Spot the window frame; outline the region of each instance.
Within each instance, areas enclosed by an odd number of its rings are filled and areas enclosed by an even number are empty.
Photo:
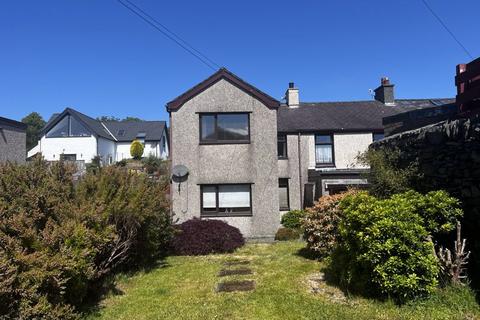
[[[279,190],[282,186],[281,185],[282,182],[286,182],[287,194],[287,207],[281,207],[279,202],[279,211],[290,211],[290,201],[289,184],[289,178],[279,178]]]
[[[251,112],[246,112],[243,111],[239,112],[203,112],[199,113],[199,145],[211,145],[232,144],[250,144],[251,140],[250,117]],[[218,140],[218,115],[230,115],[228,114],[247,115],[248,134],[247,139],[241,140]],[[202,116],[215,116],[215,132],[216,140],[202,140]]]
[[[61,161],[72,162],[76,162],[77,160],[77,154],[66,154],[62,153],[61,155],[60,153],[60,159]],[[67,158],[73,157],[73,155],[75,159],[74,160],[70,160]]]
[[[335,165],[335,151],[334,134],[330,133],[317,133],[314,135],[315,161],[315,166],[319,168],[326,167],[334,167]],[[332,161],[327,163],[328,162],[318,162],[317,157],[316,146],[319,145],[331,145],[332,158],[331,156]],[[317,143],[316,138],[318,136],[330,136],[331,143]]]
[[[252,202],[252,183],[224,183],[220,184],[200,184],[200,217],[241,217],[252,216],[253,211]],[[234,185],[249,186],[249,192],[250,206],[248,211],[235,212],[227,213],[219,211],[219,186]],[[215,187],[215,191],[216,211],[204,211],[203,204],[203,187]]]
[[[277,133],[277,155],[278,159],[288,159],[288,141],[287,134],[285,133]],[[279,142],[282,142],[284,145],[284,154],[280,155],[279,153],[278,146]],[[285,140],[284,141],[280,141],[279,138],[280,137],[284,137]]]
[[[89,133],[89,135],[71,135],[72,128],[71,124],[71,120],[73,116],[69,114],[67,114],[59,120],[44,134],[46,139],[55,138],[89,138],[92,136],[92,132],[87,127],[84,123],[75,118],[75,120],[81,124]],[[54,129],[57,124],[65,118],[69,119],[68,120],[68,135],[64,136],[49,136],[49,132],[53,129]]]

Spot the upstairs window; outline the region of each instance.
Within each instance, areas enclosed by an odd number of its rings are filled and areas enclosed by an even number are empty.
[[[250,143],[249,113],[217,113],[215,114],[200,114],[200,144],[243,143]]]
[[[282,159],[286,159],[288,157],[287,148],[287,138],[286,134],[278,134],[277,139],[277,146],[278,158]]]
[[[84,125],[78,121],[74,117],[67,115],[56,124],[46,135],[47,138],[60,137],[88,137],[92,135]]]
[[[384,133],[373,133],[373,142],[378,141],[384,139],[385,135],[384,137]]]
[[[332,135],[315,135],[315,146],[316,164],[319,166],[326,166],[333,165],[333,139]]]
[[[145,144],[146,132],[138,132],[136,136],[136,140],[138,140],[143,144]]]

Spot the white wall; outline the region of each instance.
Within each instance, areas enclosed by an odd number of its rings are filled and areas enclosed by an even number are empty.
[[[59,161],[61,153],[68,154],[77,154],[77,160],[82,160],[86,163],[90,163],[92,159],[97,153],[97,141],[94,136],[86,137],[70,137],[48,138],[44,136],[40,139],[38,151],[42,153],[43,157],[48,161]]]
[[[130,150],[131,142],[117,142],[116,145],[116,161],[120,161],[124,159],[131,159],[132,157],[130,154]],[[160,157],[161,153],[160,152],[160,145],[157,141],[153,142],[147,141],[145,143],[143,157],[145,157],[151,154],[157,157]]]
[[[360,169],[366,167],[361,165],[355,160],[358,154],[367,150],[369,145],[373,142],[373,137],[371,132],[366,132],[362,133],[336,133],[333,135],[334,145],[334,150],[335,168],[340,169],[355,168]],[[315,152],[315,135],[306,135],[308,140],[309,149],[308,153],[309,159],[309,169],[314,169],[316,165]]]
[[[167,159],[169,155],[169,142],[167,138],[166,131],[167,130],[165,130],[162,136],[162,139],[159,144],[160,148],[160,157],[163,159]],[[165,149],[161,146],[163,146],[163,141],[165,141]]]
[[[116,157],[115,154],[115,141],[110,140],[100,137],[98,139],[98,154],[101,158],[102,159],[102,163],[106,165],[110,164],[114,162]],[[111,162],[108,160],[111,159]]]

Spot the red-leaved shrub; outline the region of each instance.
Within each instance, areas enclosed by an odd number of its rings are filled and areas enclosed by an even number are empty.
[[[172,248],[175,254],[182,255],[204,255],[212,253],[227,253],[232,252],[236,249],[244,245],[245,241],[240,231],[236,228],[220,220],[202,220],[195,218],[177,226],[177,233],[172,242]]]

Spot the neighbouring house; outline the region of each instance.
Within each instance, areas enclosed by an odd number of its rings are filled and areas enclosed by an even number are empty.
[[[375,91],[375,99],[368,101],[334,102],[300,102],[299,89],[290,83],[285,96],[286,103],[282,103],[244,81],[223,67],[211,76],[165,105],[170,116],[171,161],[173,173],[172,182],[172,211],[181,222],[196,217],[224,220],[239,229],[247,238],[272,239],[279,226],[280,216],[284,211],[303,208],[321,195],[339,192],[351,185],[364,186],[368,183],[362,174],[369,169],[360,165],[356,160],[357,155],[368,148],[372,142],[383,138],[382,118],[410,110],[435,106],[437,99],[395,100],[393,87],[387,78],[383,78],[380,85]],[[182,176],[174,176],[177,171],[182,172]]]
[[[40,152],[46,161],[56,161],[61,159],[83,163],[90,163],[94,157],[99,156],[104,165],[131,158],[130,147],[131,142],[136,139],[141,141],[144,145],[144,156],[152,155],[167,160],[169,151],[168,142],[168,133],[165,121],[100,121],[85,115],[71,108],[66,108],[62,113],[53,115],[42,131],[42,135],[37,145],[28,152],[28,158]]]
[[[24,163],[26,158],[26,133],[27,125],[23,123],[13,120],[1,117],[0,118],[0,163],[9,162]]]

